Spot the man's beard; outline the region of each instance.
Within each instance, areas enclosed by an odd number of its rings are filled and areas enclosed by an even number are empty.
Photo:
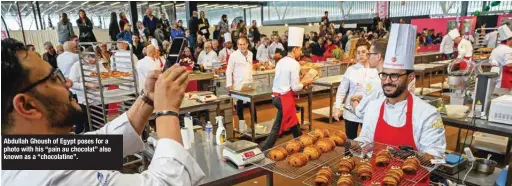
[[[47,112],[45,116],[50,124],[51,127],[56,128],[71,127],[77,124],[83,124],[86,118],[85,117],[84,112],[80,109],[75,108],[71,103],[72,102],[73,94],[69,91],[69,98],[70,102],[68,104],[60,103],[53,98],[43,95],[36,91],[35,96],[42,104],[46,106]]]
[[[382,87],[383,89],[384,95],[388,98],[397,98],[399,96],[406,90],[407,86],[403,85],[384,84]],[[387,94],[384,88],[387,86],[393,87],[397,87],[396,88],[395,92],[390,94],[388,92]]]

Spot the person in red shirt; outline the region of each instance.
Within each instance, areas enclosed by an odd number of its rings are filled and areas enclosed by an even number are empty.
[[[323,56],[326,58],[333,58],[333,54],[332,51],[338,47],[333,43],[333,41],[329,39],[327,39],[325,44],[324,45],[324,52]]]

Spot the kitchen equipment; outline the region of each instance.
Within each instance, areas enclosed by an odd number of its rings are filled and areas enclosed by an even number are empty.
[[[217,100],[217,97],[212,93],[214,92],[205,91],[203,92],[199,92],[197,93],[197,97],[196,99],[201,102],[203,103]]]
[[[457,153],[447,153],[445,157],[446,163],[440,165],[435,171],[442,172],[451,175],[453,175],[465,169],[467,164],[468,160]]]
[[[448,85],[451,90],[450,99],[450,104],[455,105],[464,105],[468,103],[468,97],[467,93],[468,89],[468,83],[473,73],[475,65],[472,61],[459,60],[455,59],[447,66],[448,76]],[[460,64],[464,62],[468,65],[465,69],[459,69],[455,71],[453,70],[457,67],[460,67]]]
[[[262,160],[265,156],[257,156],[263,152],[258,148],[257,149],[257,144],[249,141],[244,140],[240,140],[235,142],[227,144],[226,144],[224,150],[223,148],[223,153],[224,161],[228,160],[232,162],[240,169],[246,168],[245,167],[245,165]]]
[[[466,117],[466,112],[469,108],[469,106],[463,105],[445,105],[446,112],[448,117],[450,118],[459,119],[464,117],[465,115]]]
[[[475,115],[474,116],[478,118],[487,119],[487,114],[489,109],[491,97],[495,87],[498,76],[498,73],[490,72],[483,72],[479,74],[478,73],[477,77],[474,94],[475,96],[473,100],[473,104],[472,111],[473,109]]]
[[[486,159],[480,158],[479,158],[474,162],[476,163],[475,168],[476,171],[483,173],[493,173],[497,164],[497,162],[493,160]]]
[[[488,120],[492,122],[494,122],[512,125],[512,95],[504,95],[499,97],[492,100],[490,106]]]

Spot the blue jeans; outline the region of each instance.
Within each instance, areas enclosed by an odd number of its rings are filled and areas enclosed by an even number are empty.
[[[444,55],[446,60],[450,60],[451,59],[452,53],[448,54],[442,54]]]
[[[191,53],[194,53],[195,51],[196,44],[197,40],[197,35],[195,34],[190,34],[189,38],[188,39],[188,43],[191,50]]]

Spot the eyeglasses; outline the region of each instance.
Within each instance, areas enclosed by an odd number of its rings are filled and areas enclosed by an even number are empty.
[[[66,81],[66,79],[62,72],[57,68],[55,68],[49,75],[42,79],[21,90],[20,93],[24,93],[30,90],[40,84],[50,79],[52,79],[56,78],[62,82],[63,83],[67,82]]]
[[[394,73],[389,74],[387,73],[382,72],[380,73],[379,74],[379,78],[383,81],[387,80],[388,78],[388,76],[391,80],[393,82],[397,81],[401,76],[407,75],[407,73],[402,74]]]
[[[370,57],[372,55],[377,55],[379,53],[369,53],[371,52],[367,53],[367,56]]]

